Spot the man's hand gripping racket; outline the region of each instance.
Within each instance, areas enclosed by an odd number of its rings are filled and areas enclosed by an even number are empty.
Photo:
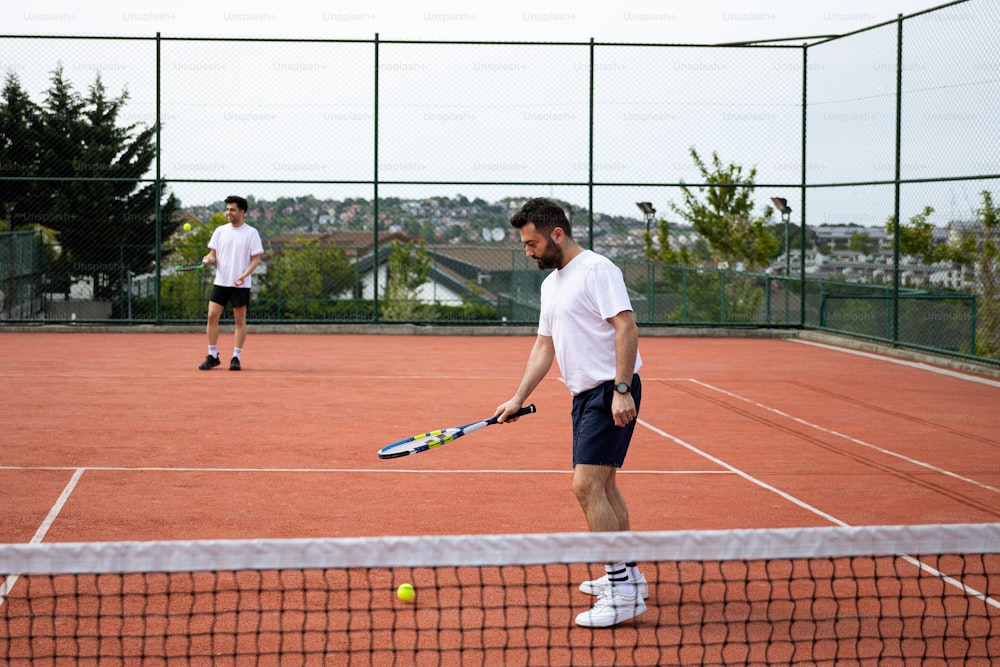
[[[426,451],[452,441],[462,436],[487,426],[497,424],[498,415],[487,419],[460,426],[436,430],[415,435],[393,443],[382,448],[378,452],[379,459],[388,459],[397,458]],[[522,408],[518,412],[508,416],[507,420],[536,412],[535,404],[531,404]]]

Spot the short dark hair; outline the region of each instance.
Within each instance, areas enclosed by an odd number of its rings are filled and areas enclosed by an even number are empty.
[[[547,198],[534,198],[527,201],[518,212],[511,219],[511,226],[520,229],[529,223],[533,224],[539,232],[549,235],[556,228],[562,228],[567,236],[572,237],[571,225],[564,209],[555,202]]]
[[[245,213],[247,212],[248,208],[248,203],[246,199],[239,196],[232,195],[227,197],[224,201],[225,204],[236,204],[237,208]]]

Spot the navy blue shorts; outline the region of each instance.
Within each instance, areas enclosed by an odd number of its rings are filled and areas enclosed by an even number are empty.
[[[611,405],[615,384],[612,380],[573,397],[572,416],[573,440],[573,465],[584,464],[608,466],[622,468],[636,423],[636,419],[623,427],[616,426],[611,411]],[[634,375],[631,384],[631,391],[638,415],[641,398],[641,382],[638,375]]]
[[[234,308],[246,307],[249,303],[250,299],[251,289],[248,288],[213,285],[209,300],[224,306],[231,303]]]

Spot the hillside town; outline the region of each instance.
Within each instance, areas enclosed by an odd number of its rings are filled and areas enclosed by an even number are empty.
[[[388,197],[379,201],[379,229],[398,238],[422,239],[430,245],[515,245],[519,242],[508,224],[509,217],[525,200],[514,197],[493,202],[457,196],[406,200]],[[885,227],[822,223],[808,228],[804,267],[809,278],[872,284],[892,283],[894,259],[892,237]],[[283,245],[295,238],[344,239],[367,240],[366,236],[357,232],[371,231],[374,211],[371,202],[363,199],[321,200],[312,197],[282,198],[272,202],[252,199],[248,219],[254,220],[265,240],[279,238]],[[594,217],[594,250],[616,259],[645,260],[644,239],[647,224],[640,217],[614,216],[597,213]],[[974,286],[974,267],[945,262],[925,263],[919,257],[900,256],[900,282],[905,285],[961,290]],[[771,275],[798,275],[803,262],[797,235],[763,272]],[[691,226],[669,223],[671,248],[695,250],[706,242]],[[980,223],[973,221],[954,221],[933,230],[933,242],[940,244],[952,243]],[[219,208],[218,204],[185,208],[185,215],[206,222]],[[587,210],[571,211],[577,221],[590,219]],[[776,233],[783,234],[782,225],[775,225]]]

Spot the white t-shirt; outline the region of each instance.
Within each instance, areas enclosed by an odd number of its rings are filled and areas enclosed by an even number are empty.
[[[585,250],[566,265],[547,276],[541,286],[541,311],[538,334],[552,337],[556,358],[567,387],[573,395],[589,390],[606,381],[616,379],[615,329],[607,320],[624,311],[633,311],[621,271],[608,259],[589,250]],[[639,370],[642,362],[638,352],[634,372]]]
[[[215,229],[207,247],[216,251],[216,274],[213,284],[226,287],[234,287],[236,279],[249,267],[252,257],[263,253],[263,248],[259,234],[255,228],[245,223],[236,228],[230,222]],[[246,276],[242,287],[251,288],[251,276]]]

